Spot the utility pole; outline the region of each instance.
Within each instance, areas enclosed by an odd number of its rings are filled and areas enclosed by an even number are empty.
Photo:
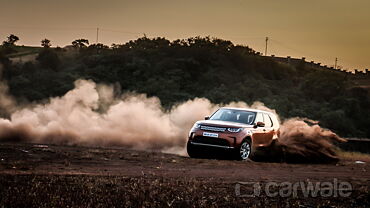
[[[265,50],[265,56],[267,56],[267,50],[268,42],[269,38],[267,36],[265,40],[266,41]]]
[[[337,64],[338,58],[336,56],[335,61],[334,69],[337,69]]]
[[[96,37],[96,45],[98,43],[99,39],[98,40],[99,36],[99,28],[97,28]]]

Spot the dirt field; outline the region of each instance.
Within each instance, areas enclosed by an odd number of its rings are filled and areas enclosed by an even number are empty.
[[[335,164],[295,164],[221,160],[197,159],[156,152],[136,151],[123,148],[102,148],[12,143],[0,143],[0,207],[150,207],[370,207],[370,161],[365,161],[361,163],[347,159]],[[349,182],[352,187],[349,197],[330,195],[322,195],[305,197],[300,188],[297,195],[280,196],[281,182],[291,183],[328,182],[334,182]],[[262,190],[260,194],[249,197],[254,191],[253,184],[246,185],[242,182],[258,182]],[[275,196],[269,196],[265,190],[266,185],[270,182],[275,182],[269,192],[280,193]]]

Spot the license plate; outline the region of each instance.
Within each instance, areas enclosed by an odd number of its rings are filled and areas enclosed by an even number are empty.
[[[216,133],[203,132],[203,136],[209,137],[213,137],[218,138],[218,134]]]

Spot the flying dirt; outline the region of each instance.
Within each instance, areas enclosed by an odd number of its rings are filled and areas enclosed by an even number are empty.
[[[335,151],[337,148],[334,144],[346,142],[346,140],[340,137],[331,131],[323,128],[316,124],[311,126],[307,123],[305,119],[296,118],[292,118],[285,121],[280,127],[278,134],[278,139],[268,147],[259,150],[254,156],[255,161],[256,160],[278,162],[307,163],[328,163],[337,162],[339,159]]]
[[[168,110],[164,110],[158,98],[135,93],[128,93],[121,95],[115,93],[113,86],[97,84],[89,80],[76,80],[75,88],[60,97],[55,97],[41,103],[19,104],[7,92],[7,86],[5,82],[0,83],[0,111],[4,118],[0,118],[0,141],[46,143],[91,146],[123,146],[141,150],[155,150],[182,155],[186,155],[185,149],[188,131],[195,121],[203,118],[222,106],[250,108],[265,110],[277,114],[274,110],[267,108],[262,102],[255,102],[250,106],[243,102],[233,102],[226,105],[213,104],[206,98],[197,98],[181,103]],[[292,119],[282,123],[280,131],[280,137],[273,148],[277,152],[301,156],[303,158],[311,158],[315,160],[322,158],[327,159],[336,159],[332,144],[332,140],[343,141],[338,136],[328,130],[323,130],[318,125],[310,126],[299,119]]]

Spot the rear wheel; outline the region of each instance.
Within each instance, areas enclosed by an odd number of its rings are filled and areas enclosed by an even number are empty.
[[[236,155],[237,159],[240,160],[244,160],[248,159],[251,153],[251,145],[249,141],[245,140],[241,143],[241,144],[239,148],[237,148]]]

